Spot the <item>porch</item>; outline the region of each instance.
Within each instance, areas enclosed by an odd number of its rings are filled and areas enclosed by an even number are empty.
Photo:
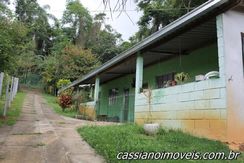
[[[226,104],[226,86],[223,74],[223,60],[219,51],[218,33],[216,29],[220,29],[221,23],[218,23],[218,17],[201,23],[196,24],[191,28],[189,28],[182,33],[174,32],[170,37],[164,38],[160,41],[130,57],[122,62],[118,63],[103,73],[96,77],[94,99],[96,99],[94,103],[97,117],[106,117],[106,120],[124,122],[135,122],[139,124],[146,123],[150,118],[150,121],[159,123],[166,128],[180,129],[194,134],[214,138],[219,137],[224,140],[226,136],[226,121],[227,117]],[[182,71],[189,76],[185,82],[175,82],[175,76]],[[203,76],[212,71],[220,72],[218,76],[214,78],[203,78]],[[150,104],[143,91],[149,89],[152,93]],[[86,83],[90,83],[95,80],[91,78]],[[199,80],[199,75],[202,79]]]

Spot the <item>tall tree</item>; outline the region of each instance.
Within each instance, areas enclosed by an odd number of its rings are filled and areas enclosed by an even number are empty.
[[[68,36],[73,42],[76,45],[82,48],[86,48],[86,47],[89,37],[91,31],[92,23],[92,18],[88,10],[78,1],[80,0],[68,0],[66,5],[66,9],[64,12],[62,22],[64,26],[64,30]]]
[[[26,41],[27,32],[28,30],[23,23],[5,18],[1,19],[0,20],[0,32],[1,30],[0,39],[0,70],[3,71],[7,71],[13,73],[16,69],[16,56],[17,56],[24,52],[26,48],[25,39]]]
[[[0,1],[0,19],[8,17],[11,17],[12,16],[12,12],[11,11],[8,7],[7,5],[9,4],[9,0],[4,0]]]
[[[44,8],[40,7],[36,0],[16,0],[16,13],[17,19],[25,24],[29,28],[29,32],[28,36],[32,39],[36,47],[35,53],[38,55],[47,55],[50,53],[50,49],[52,46],[52,42],[50,38],[52,37],[52,29],[48,22],[49,18],[56,20],[52,15],[48,14],[44,9],[49,7],[48,6],[44,6]]]
[[[100,31],[99,31],[97,39],[93,41],[90,48],[91,48],[93,53],[97,55],[101,62],[103,63],[109,60],[121,52],[121,49],[120,49],[118,44],[122,41],[121,36],[122,35],[113,30],[111,26],[110,25],[106,25],[105,28]]]
[[[139,27],[139,30],[135,37],[139,40],[140,40],[157,31],[178,18],[183,15],[190,11],[196,7],[207,1],[208,0],[200,0],[196,1],[190,0],[137,0],[138,5],[139,9],[143,12],[143,14],[138,23]]]

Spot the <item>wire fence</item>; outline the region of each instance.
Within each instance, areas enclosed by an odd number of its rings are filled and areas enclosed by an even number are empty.
[[[11,76],[6,73],[1,72],[0,75],[0,114],[4,117],[6,117],[8,109],[11,107],[11,104],[15,97],[17,93],[19,85],[19,78],[17,78],[13,76]]]

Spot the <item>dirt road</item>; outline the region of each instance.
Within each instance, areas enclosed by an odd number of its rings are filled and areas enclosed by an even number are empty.
[[[93,149],[84,141],[80,137],[76,131],[76,127],[88,124],[92,124],[92,122],[85,121],[68,118],[60,116],[53,112],[47,105],[43,98],[38,94],[33,92],[29,92],[26,97],[24,103],[21,115],[19,119],[16,124],[12,127],[4,127],[0,128],[0,162],[3,163],[67,163],[71,162],[76,163],[97,163],[104,162],[104,160],[101,156],[97,155]]]

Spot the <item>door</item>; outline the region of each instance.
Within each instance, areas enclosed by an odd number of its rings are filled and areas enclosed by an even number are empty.
[[[124,89],[124,104],[123,117],[123,121],[126,122],[128,121],[129,107],[129,89]]]

